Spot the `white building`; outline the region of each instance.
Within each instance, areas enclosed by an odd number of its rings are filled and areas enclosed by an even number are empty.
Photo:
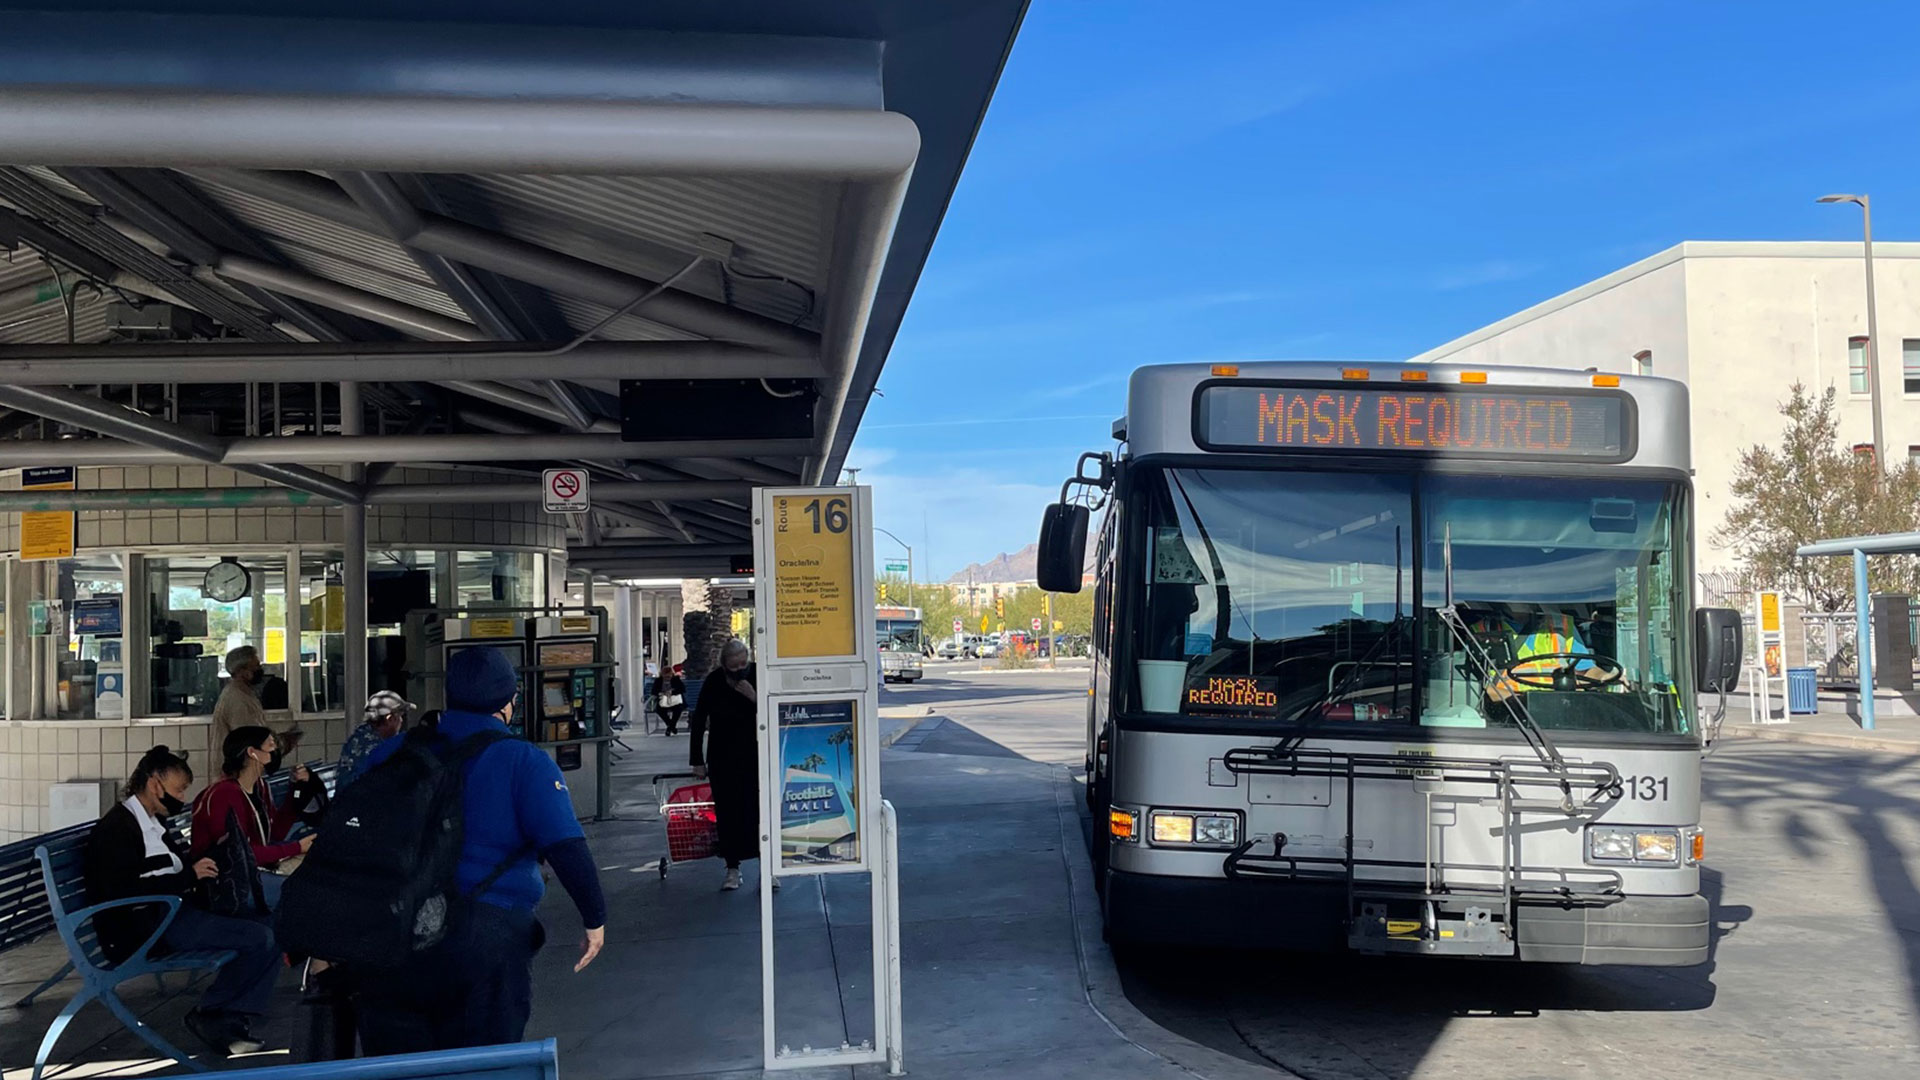
[[[1691,391],[1699,569],[1706,571],[1732,569],[1732,554],[1712,542],[1730,507],[1730,487],[1741,451],[1776,439],[1782,425],[1779,406],[1796,380],[1817,394],[1830,385],[1838,390],[1841,437],[1864,452],[1873,438],[1867,379],[1865,289],[1861,245],[1841,242],[1685,242],[1412,358],[1416,362],[1557,367],[1662,376],[1687,382]],[[1874,247],[1882,414],[1889,456],[1920,460],[1920,243],[1878,243]]]

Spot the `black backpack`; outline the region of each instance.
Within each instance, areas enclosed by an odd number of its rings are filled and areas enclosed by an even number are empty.
[[[369,968],[397,968],[442,941],[462,917],[465,904],[488,888],[522,856],[517,851],[476,888],[462,894],[456,877],[463,840],[463,795],[466,765],[492,744],[512,737],[501,731],[480,732],[455,743],[431,729],[411,729],[396,752],[339,793],[329,808],[326,822],[298,870],[286,878],[275,923],[279,942],[288,953]]]

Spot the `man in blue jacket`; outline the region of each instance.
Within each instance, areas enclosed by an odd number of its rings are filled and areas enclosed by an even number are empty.
[[[422,969],[390,986],[363,989],[361,1015],[363,1051],[369,1056],[521,1042],[532,1005],[532,959],[546,937],[534,913],[545,891],[538,863],[544,859],[579,911],[586,932],[576,973],[592,962],[604,945],[606,909],[597,871],[560,770],[548,753],[517,737],[487,746],[468,764],[463,796],[464,834],[457,879],[464,893],[479,888],[467,924],[435,949]],[[492,648],[466,648],[449,660],[446,673],[447,705],[437,731],[454,743],[486,731],[505,732],[513,714],[519,678],[508,656]],[[389,739],[375,747],[366,764],[369,770],[395,752],[401,740]]]

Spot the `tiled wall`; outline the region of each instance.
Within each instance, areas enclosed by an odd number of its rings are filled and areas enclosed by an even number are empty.
[[[49,786],[60,782],[106,780],[123,783],[143,752],[158,743],[186,752],[196,775],[196,792],[218,769],[207,722],[72,721],[0,722],[0,843],[29,838],[47,830]],[[77,544],[83,548],[150,548],[177,545],[189,551],[198,545],[340,543],[343,517],[336,507],[306,507],[80,511],[77,517]],[[545,514],[537,504],[476,503],[378,506],[369,508],[369,545],[405,546],[492,545],[565,551],[563,520]],[[266,487],[266,481],[217,466],[177,466],[81,468],[77,482],[81,490]],[[303,720],[300,761],[332,761],[359,717]],[[388,482],[431,484],[518,482],[534,485],[537,479],[463,470],[395,469]],[[0,514],[0,550],[18,551],[19,514]],[[549,572],[564,582],[564,556],[550,560]],[[0,478],[0,489],[18,489],[18,472]],[[290,716],[269,720],[276,731],[292,724]]]
[[[195,794],[218,773],[218,756],[209,745],[210,725],[203,720],[158,722],[46,721],[23,723],[0,722],[0,844],[28,838],[46,831],[50,787],[56,783],[102,780],[123,784],[140,758],[153,745],[163,744],[186,757],[195,774]],[[304,734],[295,759],[307,763],[335,761],[348,734],[360,717],[305,720],[298,725]],[[269,717],[269,725],[278,731],[292,725],[290,716]]]

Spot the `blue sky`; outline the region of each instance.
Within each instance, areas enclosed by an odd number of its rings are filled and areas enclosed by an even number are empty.
[[[1686,239],[1857,239],[1858,209],[1814,204],[1826,191],[1872,192],[1877,239],[1920,239],[1920,68],[1908,56],[1920,26],[1920,5],[1907,3],[1705,2],[1224,2],[1189,4],[1034,0],[848,463],[876,488],[877,522],[914,545],[921,575],[937,577],[1033,541],[1040,513],[1081,451],[1107,448],[1110,420],[1124,410],[1124,377],[1140,364],[1217,359],[1402,359]]]

